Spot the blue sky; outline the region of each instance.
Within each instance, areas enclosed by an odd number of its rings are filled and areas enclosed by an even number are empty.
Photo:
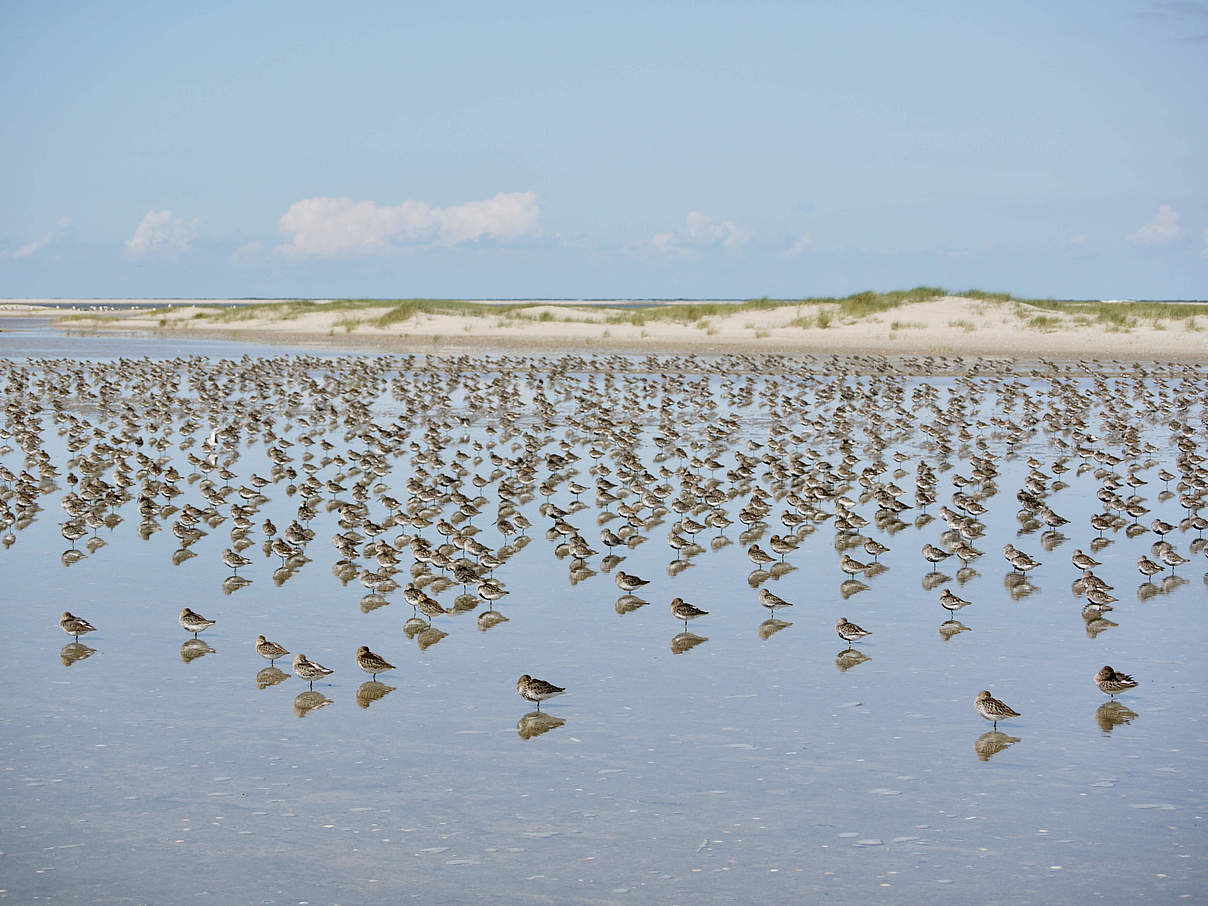
[[[789,297],[930,284],[1078,298],[1207,298],[1208,277],[1208,2],[927,3],[649,2],[590,7],[574,3],[51,3],[0,3],[2,110],[0,117],[0,296],[100,296]]]

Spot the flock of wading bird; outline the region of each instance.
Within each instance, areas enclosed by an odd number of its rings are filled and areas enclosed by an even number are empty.
[[[103,549],[127,518],[146,541],[168,528],[179,566],[209,532],[229,532],[223,593],[247,586],[258,549],[278,587],[308,566],[320,548],[313,525],[335,518],[333,573],[343,585],[359,580],[365,613],[387,604],[395,590],[414,611],[402,629],[423,650],[447,636],[432,620],[472,612],[482,632],[509,621],[494,605],[511,591],[499,573],[535,538],[545,538],[552,556],[568,562],[571,585],[615,568],[618,615],[647,606],[639,593],[650,580],[616,567],[641,544],[668,545],[671,581],[703,553],[725,549],[734,530],[755,569],[747,576],[753,599],[770,613],[757,630],[764,641],[789,624],[780,617],[801,602],[762,586],[789,574],[802,540],[825,526],[832,533],[844,601],[869,588],[903,529],[918,532],[923,587],[950,615],[939,627],[944,641],[968,629],[955,614],[976,603],[958,595],[940,563],[958,563],[957,586],[976,578],[990,506],[1016,506],[1021,548],[1005,544],[1006,588],[1016,600],[1036,591],[1027,576],[1049,557],[1069,561],[1088,637],[1117,625],[1107,616],[1119,602],[1094,555],[1120,541],[1138,548],[1139,601],[1184,584],[1176,568],[1208,554],[1205,530],[1205,367],[1197,364],[1062,363],[928,357],[502,356],[387,356],[87,361],[41,360],[0,362],[5,401],[0,453],[2,545],[9,549],[45,507],[61,513],[66,567]],[[1096,716],[1105,730],[1136,718],[1115,696],[1138,685],[1130,675],[1105,665],[1093,680],[1111,699]],[[526,738],[562,724],[539,706],[565,689],[525,674],[516,691],[538,708],[520,721]],[[979,742],[979,754],[991,754],[1017,740],[997,732],[997,722],[1020,713],[982,690],[973,705],[995,728]],[[312,687],[334,671],[297,653],[292,671],[310,687],[294,701],[298,716],[332,701]],[[354,660],[372,678],[356,692],[363,707],[392,691],[376,677],[396,668],[364,645]],[[215,600],[216,620],[184,607],[178,620],[190,635],[180,655],[186,662],[214,650],[198,637],[223,617]],[[709,610],[675,595],[669,611],[683,626],[670,647],[681,654],[707,640],[687,630]],[[871,632],[840,616],[835,631],[847,645],[835,662],[844,671],[869,659],[853,646]],[[75,640],[60,652],[66,666],[94,653],[78,639],[95,627],[67,611],[59,626]],[[275,664],[291,651],[260,634],[254,649],[271,663],[256,678],[263,689],[288,678]],[[1001,490],[997,482],[1004,461],[1028,466],[1020,486]],[[1061,513],[1082,509],[1093,494],[1095,512],[1079,526]],[[1064,555],[1068,531],[1083,545]],[[283,611],[274,635],[291,625]],[[831,568],[814,561],[812,576]]]

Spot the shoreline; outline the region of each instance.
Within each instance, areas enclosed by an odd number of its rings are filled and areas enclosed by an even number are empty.
[[[1068,310],[1053,304],[1042,309],[1023,301],[940,296],[852,315],[830,303],[768,303],[758,306],[731,300],[693,303],[646,300],[603,300],[563,303],[491,300],[500,311],[482,310],[483,299],[473,303],[435,302],[397,317],[390,301],[266,303],[262,300],[174,300],[170,309],[146,310],[155,300],[127,300],[124,309],[64,316],[63,309],[9,300],[0,303],[0,316],[46,318],[54,327],[72,333],[131,332],[171,339],[182,336],[367,351],[456,354],[483,352],[569,352],[702,354],[971,356],[1028,359],[1208,362],[1208,304],[1172,303],[1156,314],[1103,319],[1103,305],[1127,307],[1135,303],[1070,303]],[[58,304],[111,304],[114,300],[56,300]],[[1099,320],[1084,312],[1099,305]]]

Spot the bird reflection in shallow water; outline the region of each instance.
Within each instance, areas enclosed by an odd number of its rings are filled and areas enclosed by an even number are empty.
[[[429,626],[416,635],[416,641],[420,650],[423,651],[434,645],[447,636],[446,633],[434,627]]]
[[[375,593],[370,593],[363,596],[360,600],[359,604],[361,612],[367,614],[375,610],[388,605],[390,601],[381,594]]]
[[[835,663],[840,672],[844,672],[870,660],[870,657],[858,650],[853,648],[849,648],[836,653]]]
[[[373,703],[380,700],[397,688],[375,680],[370,680],[359,686],[356,692],[356,701],[361,708],[366,709]]]
[[[685,559],[677,559],[669,562],[666,569],[668,576],[673,578],[691,566],[691,562]]]
[[[767,641],[771,636],[793,624],[790,622],[774,618],[769,618],[761,623],[758,627],[757,631],[761,640]]]
[[[846,600],[870,587],[862,581],[853,578],[844,581],[839,588],[840,596]]]
[[[62,565],[67,566],[73,565],[81,560],[86,556],[85,553],[77,549],[72,548],[64,551],[61,555],[61,561]]]
[[[988,761],[991,757],[1008,748],[1021,739],[1017,737],[1013,737],[1001,731],[993,730],[981,734],[975,742],[975,751],[979,759],[984,762]]]
[[[256,684],[258,689],[262,690],[278,684],[287,679],[289,675],[277,667],[271,665],[260,670],[256,675]]]
[[[615,609],[618,615],[624,615],[635,611],[642,607],[646,606],[649,602],[635,595],[629,594],[625,594],[617,599],[615,605]]]
[[[1041,545],[1047,552],[1051,552],[1069,539],[1064,534],[1055,531],[1051,531],[1041,534]]]
[[[410,639],[414,639],[420,633],[429,627],[429,623],[425,620],[418,617],[411,617],[404,622],[403,627],[404,634]]]
[[[1113,700],[1099,706],[1095,713],[1095,719],[1102,731],[1106,734],[1110,734],[1116,727],[1128,724],[1139,716],[1135,711],[1120,702]]]
[[[875,578],[883,574],[889,570],[889,567],[882,562],[876,561],[868,566],[864,572],[865,578]]]
[[[78,642],[72,642],[63,647],[60,652],[60,658],[63,666],[68,667],[79,661],[87,659],[97,650]]]
[[[1170,575],[1163,578],[1159,586],[1160,593],[1168,595],[1183,585],[1187,584],[1188,580],[1180,576],[1174,575]]]
[[[748,585],[752,588],[757,588],[771,577],[771,573],[762,569],[755,569],[749,573],[747,579]]]
[[[311,690],[300,693],[293,702],[293,708],[295,715],[299,718],[303,718],[311,711],[322,708],[332,703],[332,699],[327,698],[323,693]]]
[[[923,589],[929,592],[940,586],[952,581],[951,577],[941,572],[936,571],[925,574],[922,578],[921,582]]]
[[[1101,616],[1089,616],[1084,616],[1086,627],[1086,633],[1089,638],[1094,638],[1105,630],[1113,628],[1119,625],[1111,620]]]
[[[702,637],[685,630],[679,633],[673,637],[670,643],[671,652],[676,655],[685,653],[709,640],[705,637]]]
[[[201,657],[215,652],[214,648],[204,641],[200,639],[195,638],[188,640],[181,645],[179,653],[182,661],[186,664]]]
[[[1148,600],[1161,593],[1160,587],[1151,582],[1147,582],[1138,586],[1136,594],[1138,601],[1143,603]]]
[[[949,620],[941,623],[938,630],[941,637],[945,642],[949,641],[952,637],[962,632],[971,631],[971,628],[957,620]]]
[[[477,625],[480,631],[484,632],[504,622],[508,622],[508,618],[496,611],[492,610],[488,610],[479,614],[477,618]]]
[[[232,575],[222,581],[222,590],[225,595],[229,595],[251,584],[252,580],[242,576]]]
[[[980,573],[975,569],[971,567],[963,567],[957,570],[955,576],[956,580],[960,585],[964,585],[976,578],[980,577]]]
[[[171,561],[174,566],[179,566],[188,560],[198,555],[196,553],[186,548],[179,548],[172,554]]]
[[[530,739],[539,736],[565,724],[565,719],[551,715],[547,712],[537,711],[532,711],[521,717],[517,724],[517,731],[522,739]]]
[[[1019,581],[1009,584],[1008,588],[1009,593],[1013,600],[1021,600],[1039,591],[1039,587],[1032,584],[1021,576],[1018,576]]]
[[[626,558],[614,554],[610,554],[603,559],[600,564],[601,571],[608,573]]]
[[[456,614],[471,612],[477,608],[480,602],[476,594],[465,593],[457,596],[448,611],[449,613]]]

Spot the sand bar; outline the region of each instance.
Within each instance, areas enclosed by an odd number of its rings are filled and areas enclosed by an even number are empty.
[[[395,301],[345,303],[323,300],[265,305],[265,300],[6,300],[0,303],[1,313],[58,317],[57,326],[72,330],[120,330],[158,333],[167,339],[181,334],[297,344],[308,343],[388,351],[584,350],[625,352],[911,354],[1150,360],[1208,360],[1208,303],[1187,303],[1146,308],[1127,302],[1081,303],[1042,307],[1029,302],[944,295],[853,314],[838,303],[768,303],[754,308],[732,300],[675,304],[660,300],[474,300],[475,305],[499,308],[469,311],[463,303],[430,303],[425,309],[399,313]],[[79,309],[101,303],[113,309],[64,317],[63,306],[74,301]]]

